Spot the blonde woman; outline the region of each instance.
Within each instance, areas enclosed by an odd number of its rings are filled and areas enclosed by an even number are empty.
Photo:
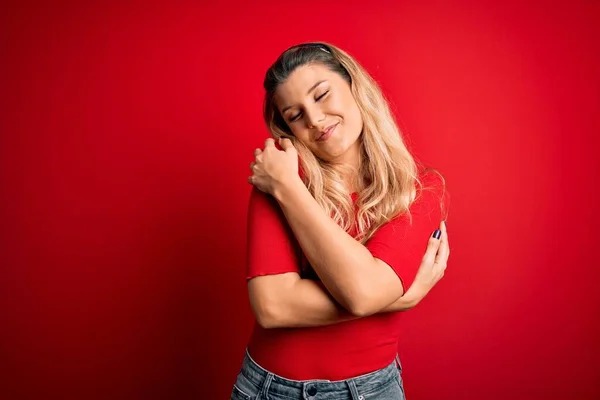
[[[231,395],[231,399],[405,399],[397,350],[402,313],[418,304],[444,274],[449,256],[448,239],[444,221],[444,185],[440,176],[420,168],[407,149],[378,86],[363,68],[344,51],[327,43],[307,43],[287,49],[266,72],[264,118],[274,138],[267,139],[264,150],[256,149],[249,180],[253,185],[248,214],[248,286],[250,302],[257,321],[239,374]]]

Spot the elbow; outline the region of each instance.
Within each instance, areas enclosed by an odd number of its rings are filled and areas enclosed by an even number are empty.
[[[349,305],[348,310],[352,315],[361,318],[367,317],[374,314],[378,311],[375,309],[366,302],[357,301]]]
[[[387,298],[390,297],[375,288],[362,288],[354,292],[352,296],[348,296],[345,300],[346,306],[345,308],[353,315],[360,318],[367,317],[379,313],[391,304],[396,298]]]
[[[258,307],[255,307],[253,311],[254,311],[255,318],[258,325],[264,329],[272,329],[281,327],[280,321],[278,317],[279,313],[277,311],[276,307],[272,304],[262,304]]]
[[[256,316],[256,321],[259,326],[264,329],[272,329],[276,327],[274,321],[271,319],[267,318],[263,316]]]
[[[365,291],[357,290],[352,295],[348,296],[345,300],[346,306],[345,308],[353,315],[360,318],[366,317],[375,314],[380,310],[377,306],[377,299],[375,295],[371,293]]]
[[[381,278],[365,279],[355,279],[348,288],[343,299],[345,304],[341,304],[351,313],[357,317],[367,317],[380,312],[388,307],[400,298],[404,293],[403,286],[400,280],[390,278],[386,276]]]

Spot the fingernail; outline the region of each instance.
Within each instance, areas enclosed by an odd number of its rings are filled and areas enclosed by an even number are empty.
[[[440,239],[441,235],[441,230],[437,229],[436,229],[433,234],[433,237],[436,239]]]

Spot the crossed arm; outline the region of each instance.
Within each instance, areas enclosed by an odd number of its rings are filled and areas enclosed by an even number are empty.
[[[355,270],[355,280],[372,278],[361,288],[348,281],[345,287],[338,287],[335,273],[328,275],[328,257],[332,257],[339,275],[345,275],[344,265],[338,262],[339,252],[319,254],[320,249],[344,245],[345,239],[352,239],[350,250],[369,251],[344,232],[330,218],[326,217],[310,194],[303,200],[309,204],[298,204],[303,192],[278,195],[289,197],[276,203],[266,195],[254,189],[249,206],[248,245],[251,255],[249,262],[266,262],[266,257],[275,256],[283,273],[271,274],[250,279],[248,286],[251,305],[258,323],[265,328],[323,326],[353,319],[378,312],[404,311],[414,307],[425,295],[431,286],[414,284],[404,294],[400,280],[391,267],[379,260],[380,266],[370,266],[371,270],[357,266],[352,260],[352,254],[342,255]],[[300,278],[285,226],[285,218],[306,255],[323,282]],[[440,243],[439,239],[431,238],[423,262],[432,267]],[[377,284],[387,278],[395,284],[384,286],[388,292],[383,292]],[[266,234],[276,236],[266,241],[261,236]],[[333,291],[326,286],[324,278],[328,279]],[[277,214],[278,204],[285,215]],[[346,308],[340,303],[345,302],[354,306]],[[310,208],[310,199],[318,208]],[[295,207],[286,207],[286,201]],[[383,272],[382,276],[373,276],[379,272]],[[334,227],[324,223],[330,221]],[[333,297],[334,292],[339,298]],[[336,238],[334,234],[342,236]]]
[[[312,196],[298,175],[298,163],[297,152],[288,138],[281,141],[282,152],[276,148],[272,139],[266,139],[264,152],[259,149],[255,150],[255,161],[250,165],[254,175],[248,179],[260,190],[271,194],[276,200],[287,222],[306,257],[319,277],[323,285],[300,278],[294,268],[289,268],[284,275],[280,267],[277,271],[278,277],[271,274],[250,280],[249,289],[251,304],[258,321],[264,326],[307,326],[322,325],[370,315],[383,311],[393,311],[410,308],[424,296],[443,275],[448,255],[447,236],[442,223],[442,241],[431,239],[423,260],[436,274],[425,274],[424,284],[415,285],[417,278],[405,296],[402,282],[392,267],[372,254],[370,250],[347,233],[329,217]],[[257,224],[252,224],[252,200],[249,212],[249,240],[254,240],[254,234],[260,236],[260,229],[252,231]],[[255,254],[269,253],[269,248],[258,249],[249,241],[249,250]],[[282,231],[278,221],[271,216],[271,223],[277,230]],[[385,243],[384,248],[396,247],[398,243]],[[445,241],[445,245],[441,246],[442,254],[438,254],[440,243]],[[398,267],[398,256],[393,263]],[[257,189],[253,191],[256,200]],[[410,237],[414,240],[414,233]]]
[[[359,318],[339,305],[319,282],[300,278],[299,273],[289,272],[282,274],[256,277],[250,280],[248,286],[251,305],[258,323],[264,328],[294,328],[323,326]],[[401,297],[395,302],[381,311],[387,312],[408,310],[418,303],[416,296],[407,291],[407,295]]]

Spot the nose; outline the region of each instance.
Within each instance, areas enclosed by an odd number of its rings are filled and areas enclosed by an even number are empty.
[[[316,127],[322,122],[325,120],[325,115],[320,108],[315,108],[311,110],[305,110],[305,116],[307,125],[309,129],[315,128]]]

